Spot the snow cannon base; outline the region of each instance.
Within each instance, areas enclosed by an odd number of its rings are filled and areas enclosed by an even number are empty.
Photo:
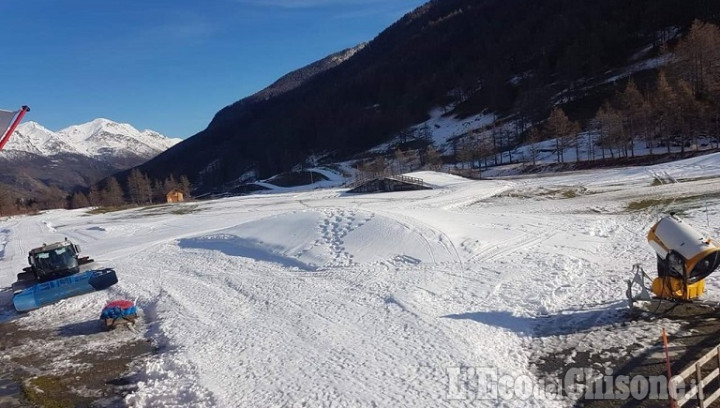
[[[685,284],[682,279],[668,276],[654,278],[651,287],[652,292],[657,298],[671,299],[679,301],[683,301],[694,300],[700,297],[704,293],[705,285],[705,281],[703,279],[691,284]]]
[[[652,278],[644,271],[640,264],[635,264],[632,270],[634,274],[633,279],[627,281],[628,287],[626,293],[629,309],[634,313],[641,315],[645,313],[670,317],[683,317],[698,316],[710,314],[715,315],[720,313],[720,302],[703,300],[696,298],[704,291],[704,280],[691,284],[686,287],[680,283],[671,281],[668,277]]]
[[[33,310],[59,301],[63,299],[106,289],[118,282],[116,272],[110,268],[98,270],[90,270],[53,280],[35,284],[27,288],[16,294],[13,298],[13,303],[16,310],[22,312]]]
[[[107,304],[103,309],[101,313],[100,319],[103,320],[105,328],[109,330],[115,329],[119,325],[134,325],[137,318],[137,309],[133,301],[126,300],[116,300]]]

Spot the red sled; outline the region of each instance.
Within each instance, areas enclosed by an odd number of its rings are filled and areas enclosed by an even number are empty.
[[[119,324],[126,324],[133,325],[137,318],[137,308],[133,301],[126,300],[115,300],[108,303],[103,309],[101,313],[100,319],[103,320],[106,329],[114,329]]]

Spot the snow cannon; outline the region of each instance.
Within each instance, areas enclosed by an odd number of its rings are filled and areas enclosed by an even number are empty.
[[[652,227],[647,236],[648,242],[657,255],[657,269],[658,275],[653,281],[651,287],[652,293],[659,298],[681,301],[688,301],[698,298],[704,291],[704,279],[712,273],[720,264],[720,247],[715,243],[698,232],[673,214],[663,218]]]

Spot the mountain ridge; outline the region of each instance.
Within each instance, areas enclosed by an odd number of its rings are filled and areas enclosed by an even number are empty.
[[[98,118],[89,122],[70,126],[56,132],[48,129],[35,121],[26,121],[19,125],[0,154],[0,187],[6,187],[18,195],[31,198],[43,197],[48,188],[55,187],[68,192],[89,187],[94,183],[113,174],[139,165],[180,142],[182,140],[168,138],[155,131],[146,129],[141,132],[128,123],[120,123],[104,118]]]
[[[720,5],[699,0],[609,0],[605,2],[562,0],[529,3],[522,0],[434,0],[407,14],[342,63],[315,75],[296,87],[266,100],[250,101],[245,98],[223,108],[214,115],[207,128],[141,166],[140,170],[158,179],[185,173],[201,191],[222,190],[252,171],[262,178],[286,171],[312,157],[324,157],[328,162],[345,160],[395,138],[404,131],[428,120],[432,109],[448,107],[459,117],[468,117],[486,112],[497,114],[497,118],[520,117],[522,122],[537,123],[544,121],[555,104],[573,101],[580,106],[568,111],[573,120],[588,120],[604,100],[618,90],[617,84],[598,81],[604,73],[627,67],[635,53],[651,44],[653,49],[645,58],[652,58],[668,40],[667,29],[687,29],[694,19],[718,20]]]
[[[37,122],[29,121],[20,124],[5,147],[5,150],[16,150],[46,156],[51,156],[64,153],[77,154],[93,158],[107,156],[108,148],[120,155],[136,155],[143,157],[150,158],[180,142],[178,138],[168,138],[153,130],[147,130],[139,131],[130,124],[117,122],[103,118],[98,118],[86,123],[69,126],[56,132],[49,130]],[[133,145],[118,143],[118,140],[133,141]]]
[[[341,64],[350,58],[365,47],[368,43],[364,42],[354,47],[348,48],[338,52],[331,54],[326,57],[284,75],[267,87],[260,91],[240,101],[251,102],[266,100],[290,91],[296,88],[316,75]]]

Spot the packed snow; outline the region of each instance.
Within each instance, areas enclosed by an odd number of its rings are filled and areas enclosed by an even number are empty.
[[[59,210],[0,220],[0,287],[9,287],[26,261],[27,251],[41,243],[70,238],[102,266],[116,269],[120,282],[108,290],[66,300],[31,312],[16,321],[21,325],[82,323],[96,318],[105,303],[116,298],[135,299],[143,314],[141,332],[161,350],[143,363],[137,389],[125,398],[127,405],[136,407],[191,406],[251,407],[255,406],[438,407],[471,403],[475,406],[570,406],[572,401],[533,395],[526,399],[461,401],[451,377],[458,367],[495,367],[502,375],[538,377],[534,364],[538,353],[574,347],[609,353],[632,343],[653,344],[661,328],[630,323],[622,336],[602,329],[612,324],[611,313],[625,307],[625,282],[634,263],[641,262],[651,271],[655,258],[645,239],[649,227],[668,211],[677,210],[696,228],[714,238],[720,234],[719,153],[664,165],[475,181],[436,172],[411,173],[432,186],[432,190],[358,195],[341,188],[280,191],[218,200],[154,206],[91,216],[84,210]],[[720,298],[720,284],[712,274],[708,280],[708,297]],[[8,305],[0,305],[0,319],[13,317]]]

